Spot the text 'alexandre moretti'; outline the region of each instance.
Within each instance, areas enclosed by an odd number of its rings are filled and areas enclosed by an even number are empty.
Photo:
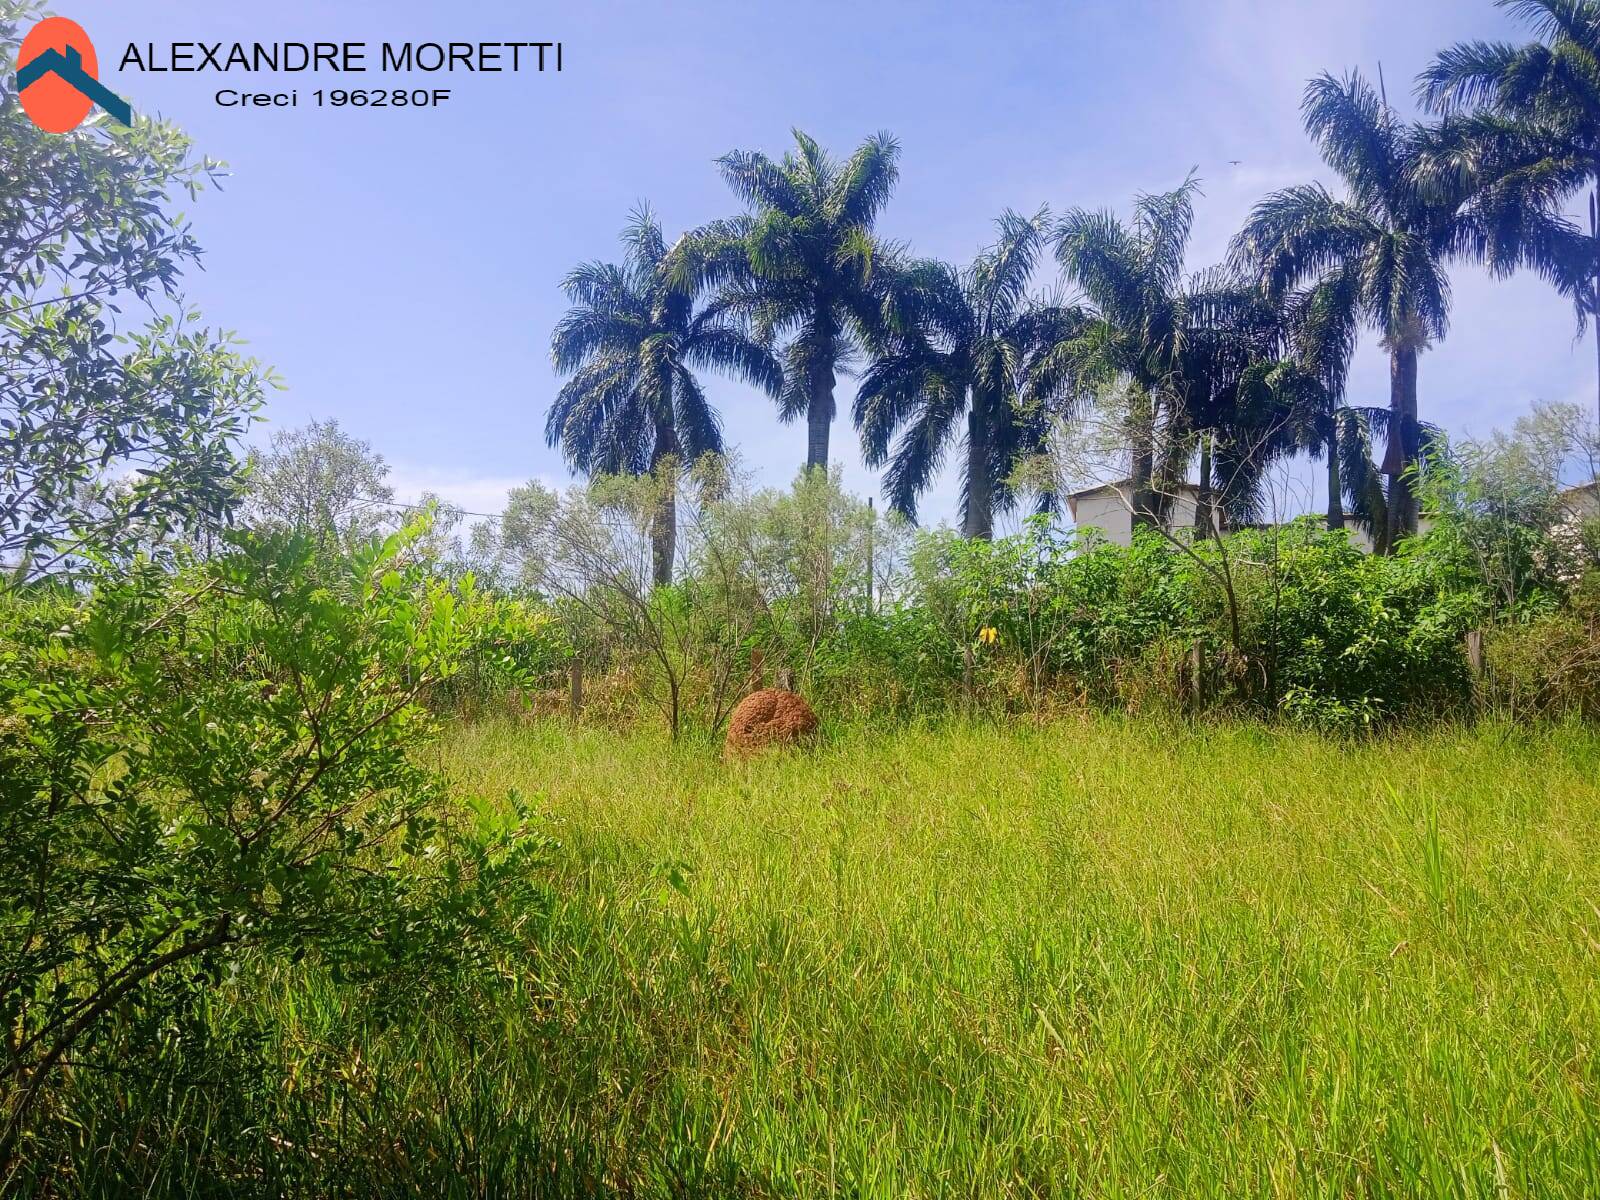
[[[558,41],[461,42],[383,42],[374,55],[367,42],[218,42],[128,43],[118,69],[151,72],[367,72],[501,72],[562,70],[562,43]]]

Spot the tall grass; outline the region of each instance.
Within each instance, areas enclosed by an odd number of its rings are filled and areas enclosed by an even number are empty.
[[[711,748],[653,737],[494,722],[457,730],[441,754],[463,791],[495,801],[514,789],[542,809],[561,845],[551,866],[551,911],[529,916],[529,957],[461,995],[387,1011],[306,973],[234,981],[171,1042],[189,1086],[143,1086],[81,1073],[57,1113],[80,1132],[57,1141],[49,1168],[59,1191],[152,1193],[726,1196],[1600,1196],[1600,737],[1586,730],[1440,730],[1358,745],[1276,730],[1088,719],[1020,730],[976,725],[895,734],[843,733],[817,752],[724,766]]]

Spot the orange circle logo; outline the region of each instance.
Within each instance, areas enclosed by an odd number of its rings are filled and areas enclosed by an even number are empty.
[[[64,133],[76,128],[89,114],[95,103],[93,96],[81,86],[81,75],[92,81],[97,80],[98,64],[93,45],[85,31],[74,21],[61,17],[49,17],[39,22],[27,35],[20,46],[17,69],[22,107],[37,126],[48,132]]]

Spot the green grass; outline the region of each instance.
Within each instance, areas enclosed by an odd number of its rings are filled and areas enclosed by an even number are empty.
[[[1348,746],[1289,731],[1090,720],[1021,731],[984,726],[838,738],[814,754],[725,766],[709,748],[638,735],[489,723],[453,733],[441,761],[464,789],[494,800],[515,789],[546,813],[555,838],[550,915],[530,922],[530,951],[468,1005],[378,1015],[299,975],[240,995],[205,1019],[259,1045],[270,1071],[247,1083],[224,1061],[210,1106],[199,1091],[145,1099],[118,1118],[85,1082],[77,1119],[89,1122],[73,1177],[111,1181],[134,1168],[154,1194],[214,1189],[482,1195],[1108,1196],[1600,1196],[1600,737],[1589,731],[1446,730]]]

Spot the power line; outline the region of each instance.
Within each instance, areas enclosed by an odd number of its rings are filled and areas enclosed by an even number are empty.
[[[352,495],[350,499],[354,503],[366,504],[368,506],[411,511],[422,511],[430,506],[426,504],[379,500],[375,498],[358,495]],[[437,506],[462,515],[491,519],[499,519],[504,513],[489,513],[466,510],[439,497],[436,502]]]

